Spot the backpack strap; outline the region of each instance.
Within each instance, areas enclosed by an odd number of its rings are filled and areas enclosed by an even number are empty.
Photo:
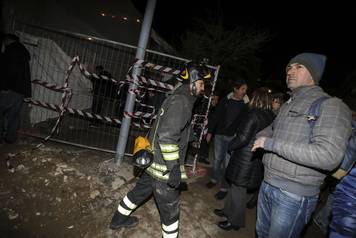
[[[314,101],[311,105],[308,112],[307,117],[308,122],[310,127],[309,138],[309,143],[315,142],[312,139],[313,133],[313,129],[318,118],[320,117],[321,113],[321,105],[325,100],[331,98],[328,96],[322,96]],[[332,172],[325,170],[304,165],[301,166],[303,166],[317,171],[321,173],[326,175],[330,175]]]
[[[314,101],[311,105],[308,112],[307,117],[308,122],[310,127],[309,138],[309,143],[311,143],[313,142],[312,138],[313,134],[313,129],[318,118],[320,117],[321,113],[321,105],[326,99],[331,98],[328,96],[322,96]]]

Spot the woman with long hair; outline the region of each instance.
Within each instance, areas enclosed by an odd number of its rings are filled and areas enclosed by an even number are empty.
[[[229,145],[229,151],[232,153],[231,158],[225,173],[225,177],[230,184],[229,192],[224,205],[224,209],[215,209],[214,213],[219,216],[226,218],[226,220],[219,222],[218,225],[221,229],[228,230],[237,230],[241,227],[245,226],[247,191],[248,190],[258,188],[260,182],[263,178],[263,165],[261,159],[261,151],[252,152],[251,150],[257,133],[272,123],[275,116],[271,109],[272,98],[268,88],[259,88],[253,92],[252,98],[249,103],[249,110],[246,116],[242,120],[238,127],[234,138]]]

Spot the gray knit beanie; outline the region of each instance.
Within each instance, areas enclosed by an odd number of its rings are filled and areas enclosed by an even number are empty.
[[[320,81],[324,71],[327,58],[325,55],[313,53],[302,53],[295,56],[295,57],[291,59],[288,65],[290,65],[294,63],[298,63],[305,66],[307,68],[311,75],[316,85],[318,85]]]

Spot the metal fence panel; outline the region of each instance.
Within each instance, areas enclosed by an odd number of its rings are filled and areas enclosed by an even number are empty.
[[[20,35],[26,46],[31,52],[31,70],[32,80],[39,80],[33,83],[33,90],[31,116],[32,130],[28,134],[45,138],[53,131],[52,140],[110,152],[115,152],[120,126],[120,122],[123,116],[129,80],[128,71],[135,61],[136,47],[80,34],[50,29],[24,23],[16,22],[15,31]],[[148,83],[142,84],[137,92],[137,101],[127,144],[126,152],[130,154],[136,135],[146,135],[155,114],[169,89]],[[158,52],[147,50],[145,60],[153,64],[178,69],[182,67],[187,60]],[[150,81],[169,83],[172,75],[144,66],[142,76]],[[58,128],[53,130],[59,118],[61,106],[68,108],[61,118]],[[100,73],[96,69],[98,65],[103,67]],[[67,106],[64,98],[70,99]],[[64,90],[70,88],[70,95]],[[100,76],[94,78],[93,73]],[[73,68],[69,68],[72,63]]]

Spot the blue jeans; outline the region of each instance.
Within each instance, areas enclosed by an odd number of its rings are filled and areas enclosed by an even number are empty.
[[[267,237],[272,238],[295,238],[299,237],[301,232],[310,219],[312,213],[317,205],[318,195],[310,197],[302,196],[284,191],[265,182],[263,182],[260,189],[258,200],[257,215],[256,230],[259,238],[263,238]]]
[[[227,191],[229,187],[224,177],[225,171],[230,159],[230,155],[228,152],[228,147],[229,143],[233,138],[233,136],[215,135],[214,142],[214,151],[215,155],[213,167],[213,172],[212,176],[211,181],[215,183],[219,182],[221,179],[221,190],[223,191]]]

